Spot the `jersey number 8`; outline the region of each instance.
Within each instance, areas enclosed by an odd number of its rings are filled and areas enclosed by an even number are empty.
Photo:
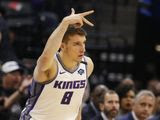
[[[73,91],[69,92],[65,92],[63,97],[61,101],[61,104],[70,104],[71,99],[73,94]]]

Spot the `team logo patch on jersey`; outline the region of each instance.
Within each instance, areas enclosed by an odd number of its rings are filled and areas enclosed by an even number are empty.
[[[78,71],[78,75],[79,73],[80,75],[84,74],[84,70],[83,69],[79,69]]]

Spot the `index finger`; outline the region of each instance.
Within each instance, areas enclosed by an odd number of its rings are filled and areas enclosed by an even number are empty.
[[[78,13],[83,16],[83,17],[93,13],[95,11],[93,10],[89,10],[91,11],[84,12],[82,13]]]
[[[71,8],[71,15],[75,14],[75,12],[74,8]]]

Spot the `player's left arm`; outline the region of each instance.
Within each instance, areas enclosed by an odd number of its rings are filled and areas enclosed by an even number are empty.
[[[94,67],[94,65],[92,59],[90,57],[86,57],[87,65],[87,71],[88,75],[87,73],[88,76],[86,77],[89,77],[93,71]]]
[[[81,120],[81,117],[82,105],[79,110],[78,114],[76,118],[76,120]]]

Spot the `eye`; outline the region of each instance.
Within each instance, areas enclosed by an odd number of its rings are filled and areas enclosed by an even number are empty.
[[[81,45],[79,43],[75,43],[75,45]]]
[[[144,107],[145,106],[147,105],[144,103],[139,104]]]
[[[114,102],[112,101],[108,101],[109,104],[112,104]]]
[[[150,104],[148,106],[149,108],[153,108],[151,107],[154,105]]]

